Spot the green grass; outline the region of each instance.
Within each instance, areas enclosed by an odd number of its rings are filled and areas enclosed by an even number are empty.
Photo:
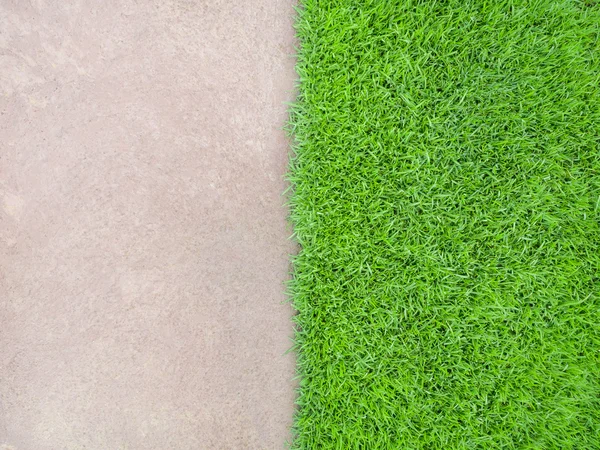
[[[290,168],[292,219],[301,249],[294,261],[294,277],[290,287],[296,309],[298,366],[300,382],[293,449],[600,449],[600,7],[593,2],[545,0],[517,1],[303,0],[297,17],[299,94],[290,116],[296,151]]]

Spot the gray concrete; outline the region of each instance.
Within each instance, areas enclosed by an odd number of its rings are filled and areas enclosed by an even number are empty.
[[[282,195],[289,146],[281,129],[286,119],[286,102],[294,97],[292,1],[234,0],[57,1],[1,1],[0,6],[0,449],[32,450],[83,449],[282,449],[292,421],[294,357],[282,355],[291,346],[291,306],[282,304],[291,246]]]

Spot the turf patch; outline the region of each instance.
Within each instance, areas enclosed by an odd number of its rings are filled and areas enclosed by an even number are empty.
[[[600,448],[600,8],[594,1],[462,1],[304,0],[297,13],[299,97],[292,109],[291,131],[296,141],[290,172],[292,219],[301,251],[294,260],[295,274],[290,290],[297,310],[297,344],[300,385],[293,447],[300,449],[583,449]]]

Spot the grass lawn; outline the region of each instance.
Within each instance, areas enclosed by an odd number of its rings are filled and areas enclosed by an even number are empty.
[[[600,6],[592,1],[451,0],[447,1],[375,0],[303,0],[297,14],[299,97],[293,108],[290,129],[296,141],[290,172],[292,219],[301,251],[294,261],[295,275],[290,288],[296,309],[298,365],[300,383],[293,449],[600,449]]]

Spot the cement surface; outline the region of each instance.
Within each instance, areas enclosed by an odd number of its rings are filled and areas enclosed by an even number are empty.
[[[294,406],[294,359],[285,353],[291,345],[291,307],[285,303],[284,286],[289,270],[288,254],[293,252],[282,195],[289,145],[281,129],[287,119],[285,102],[293,99],[293,3],[287,0],[22,1],[1,1],[0,7],[0,450],[88,449],[280,449],[288,439]]]

